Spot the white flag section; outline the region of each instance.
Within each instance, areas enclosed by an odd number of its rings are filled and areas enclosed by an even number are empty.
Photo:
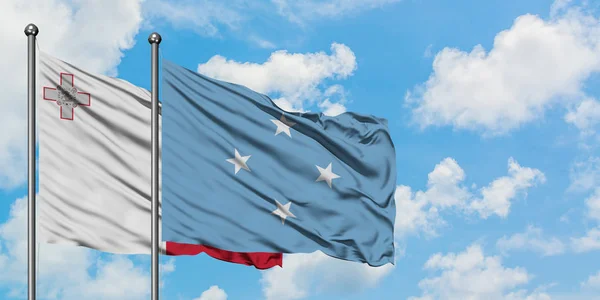
[[[40,53],[38,79],[39,171],[38,228],[40,242],[76,245],[118,254],[151,254],[151,127],[150,92],[123,80],[89,73],[44,53]],[[162,253],[166,243],[161,243]]]

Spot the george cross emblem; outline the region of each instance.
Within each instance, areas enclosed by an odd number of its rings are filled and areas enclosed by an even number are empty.
[[[57,88],[43,87],[43,100],[55,101],[60,107],[60,118],[64,120],[74,120],[74,108],[78,106],[91,106],[91,95],[88,93],[78,91],[74,86],[74,74],[60,73],[60,85],[56,86]]]

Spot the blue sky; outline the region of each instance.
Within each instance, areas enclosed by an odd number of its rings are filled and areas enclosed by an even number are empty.
[[[147,37],[153,30],[162,34],[161,57],[213,77],[238,83],[267,94],[285,109],[319,111],[334,115],[346,110],[388,118],[397,157],[397,222],[395,230],[398,253],[396,265],[376,268],[335,260],[316,253],[284,256],[284,268],[265,271],[213,260],[206,256],[162,258],[163,299],[534,299],[600,299],[600,136],[597,132],[600,122],[600,5],[594,1],[542,0],[520,1],[363,0],[288,1],[193,1],[139,0],[123,1],[7,1],[0,4],[3,68],[12,72],[1,76],[2,99],[0,151],[0,299],[24,298],[26,289],[26,250],[25,202],[17,200],[26,196],[25,167],[25,25],[33,21],[40,27],[39,46],[43,51],[89,70],[122,78],[149,89],[150,53]],[[149,299],[149,256],[116,256],[80,248],[40,245],[40,299],[94,299]]]

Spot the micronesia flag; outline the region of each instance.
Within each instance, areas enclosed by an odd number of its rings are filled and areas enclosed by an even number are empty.
[[[279,108],[267,97],[242,86],[212,79],[163,59],[162,156],[162,238],[167,241],[207,245],[231,251],[253,252],[309,253],[319,250],[332,257],[379,266],[394,262],[394,241],[393,232],[396,212],[394,198],[396,174],[395,151],[385,120],[347,112],[334,117],[311,113],[289,113]]]

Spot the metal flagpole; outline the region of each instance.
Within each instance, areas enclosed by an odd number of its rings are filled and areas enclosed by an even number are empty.
[[[151,232],[152,235],[151,240],[151,272],[152,278],[151,282],[152,294],[151,300],[159,300],[159,244],[158,207],[158,197],[159,187],[158,183],[159,175],[158,171],[159,163],[159,145],[158,140],[159,136],[158,91],[158,55],[159,45],[161,41],[161,36],[155,32],[150,35],[148,40],[151,45],[151,90],[152,94],[151,103],[151,157],[152,161],[151,166]]]
[[[36,210],[36,159],[35,155],[36,139],[36,68],[36,37],[39,31],[37,26],[33,24],[29,24],[25,28],[24,32],[28,39],[28,300],[35,300],[36,298]]]

